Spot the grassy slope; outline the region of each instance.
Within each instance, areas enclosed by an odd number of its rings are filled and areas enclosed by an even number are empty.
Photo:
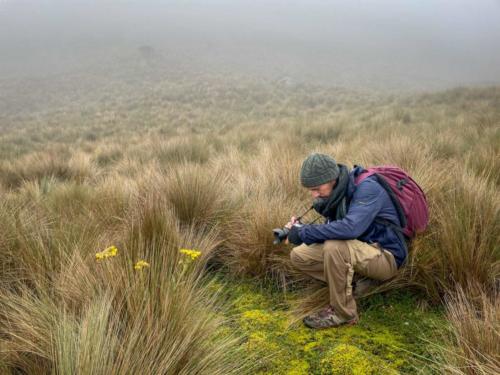
[[[24,329],[38,319],[22,290],[31,289],[48,297],[47,306],[63,306],[57,313],[66,317],[65,302],[77,311],[62,344],[73,346],[72,336],[88,317],[78,306],[101,302],[93,291],[107,288],[104,276],[92,270],[94,251],[117,242],[129,259],[143,253],[160,262],[165,260],[151,246],[159,235],[166,235],[165,225],[174,222],[179,226],[169,238],[177,238],[169,247],[174,254],[177,246],[193,246],[216,254],[235,275],[247,274],[279,281],[294,277],[285,252],[276,257],[269,230],[284,223],[291,214],[302,209],[307,197],[297,184],[297,171],[303,156],[312,150],[331,153],[344,163],[397,163],[411,172],[429,193],[433,213],[431,229],[415,243],[410,263],[393,288],[415,285],[427,299],[436,301],[456,281],[485,289],[489,295],[498,275],[498,185],[500,176],[499,139],[499,88],[459,89],[434,94],[393,96],[301,85],[286,86],[238,79],[212,77],[156,79],[144,76],[124,86],[118,82],[107,82],[107,90],[66,97],[62,106],[58,98],[66,92],[48,92],[46,111],[23,109],[21,97],[0,118],[0,189],[2,209],[0,213],[0,250],[3,261],[0,276],[3,302],[12,300],[12,294],[20,293],[19,303],[27,311],[1,309],[1,314]],[[289,370],[319,372],[333,369],[346,374],[359,368],[376,373],[382,368],[411,372],[421,365],[413,354],[433,358],[421,337],[437,334],[444,325],[441,310],[420,309],[422,299],[403,291],[373,297],[362,303],[362,320],[359,326],[332,331],[312,332],[297,325],[287,328],[288,304],[303,296],[297,291],[288,295],[288,299],[245,279],[233,281],[227,291],[234,304],[231,322],[219,329],[243,333],[247,353],[260,353],[259,370],[283,374]],[[0,349],[9,348],[0,357],[0,368],[38,368],[39,362],[16,336],[17,332],[2,319]],[[58,366],[49,346],[39,348],[43,370]],[[164,282],[161,267],[153,267],[151,279]],[[130,364],[116,358],[102,363],[110,367],[116,361],[126,369]],[[116,269],[119,280],[128,280],[129,273]],[[169,328],[169,319],[159,320],[158,325]],[[52,331],[50,326],[37,334],[44,337]],[[116,332],[115,341],[123,340],[122,332]],[[478,296],[478,289],[471,288],[471,296]],[[111,289],[121,299],[122,291]],[[185,358],[175,365],[186,366]],[[204,333],[213,332],[217,323]]]

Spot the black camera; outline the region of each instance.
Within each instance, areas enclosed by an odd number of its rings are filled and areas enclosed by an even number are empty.
[[[284,227],[285,228],[277,228],[273,229],[274,239],[273,244],[278,244],[284,241],[287,237],[290,231],[288,228]]]
[[[274,239],[273,244],[277,245],[284,241],[288,236],[290,229],[289,229],[285,227],[281,228],[277,228],[273,229],[273,231]],[[302,225],[301,221],[302,217],[308,213],[308,212],[314,208],[314,206],[312,206],[301,215],[295,219],[296,221],[294,225],[300,226]],[[318,218],[313,221],[309,224],[316,222]]]

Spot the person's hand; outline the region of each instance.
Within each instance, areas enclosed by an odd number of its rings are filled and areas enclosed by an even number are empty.
[[[286,244],[293,243],[294,245],[298,245],[302,244],[302,241],[298,233],[298,228],[302,225],[298,219],[294,216],[292,216],[290,220],[285,226],[290,232],[284,242]],[[292,235],[292,239],[290,242],[290,233]]]
[[[294,225],[293,225],[291,229],[288,234],[287,239],[289,242],[297,246],[302,244],[303,242],[300,236],[299,229],[303,226],[299,223],[298,223]]]
[[[294,224],[298,223],[298,221],[296,217],[294,216],[292,216],[290,220],[290,222],[288,222],[285,226],[286,228],[290,230]]]

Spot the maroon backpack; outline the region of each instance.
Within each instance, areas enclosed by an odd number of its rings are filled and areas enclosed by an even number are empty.
[[[395,207],[399,217],[403,233],[406,237],[411,238],[426,229],[429,220],[428,215],[428,204],[424,193],[418,184],[403,170],[396,166],[378,166],[365,169],[355,179],[356,186],[369,176],[376,176],[378,182],[388,193]]]

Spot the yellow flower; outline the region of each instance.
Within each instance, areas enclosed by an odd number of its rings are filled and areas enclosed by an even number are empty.
[[[139,260],[134,266],[134,269],[139,270],[146,267],[150,267],[150,264],[143,260]]]
[[[110,246],[104,250],[95,254],[95,257],[97,261],[99,261],[103,259],[116,256],[118,252],[118,249],[114,246]]]
[[[185,255],[191,259],[191,260],[195,260],[197,258],[201,255],[201,252],[197,250],[192,249],[180,249],[180,253]]]

